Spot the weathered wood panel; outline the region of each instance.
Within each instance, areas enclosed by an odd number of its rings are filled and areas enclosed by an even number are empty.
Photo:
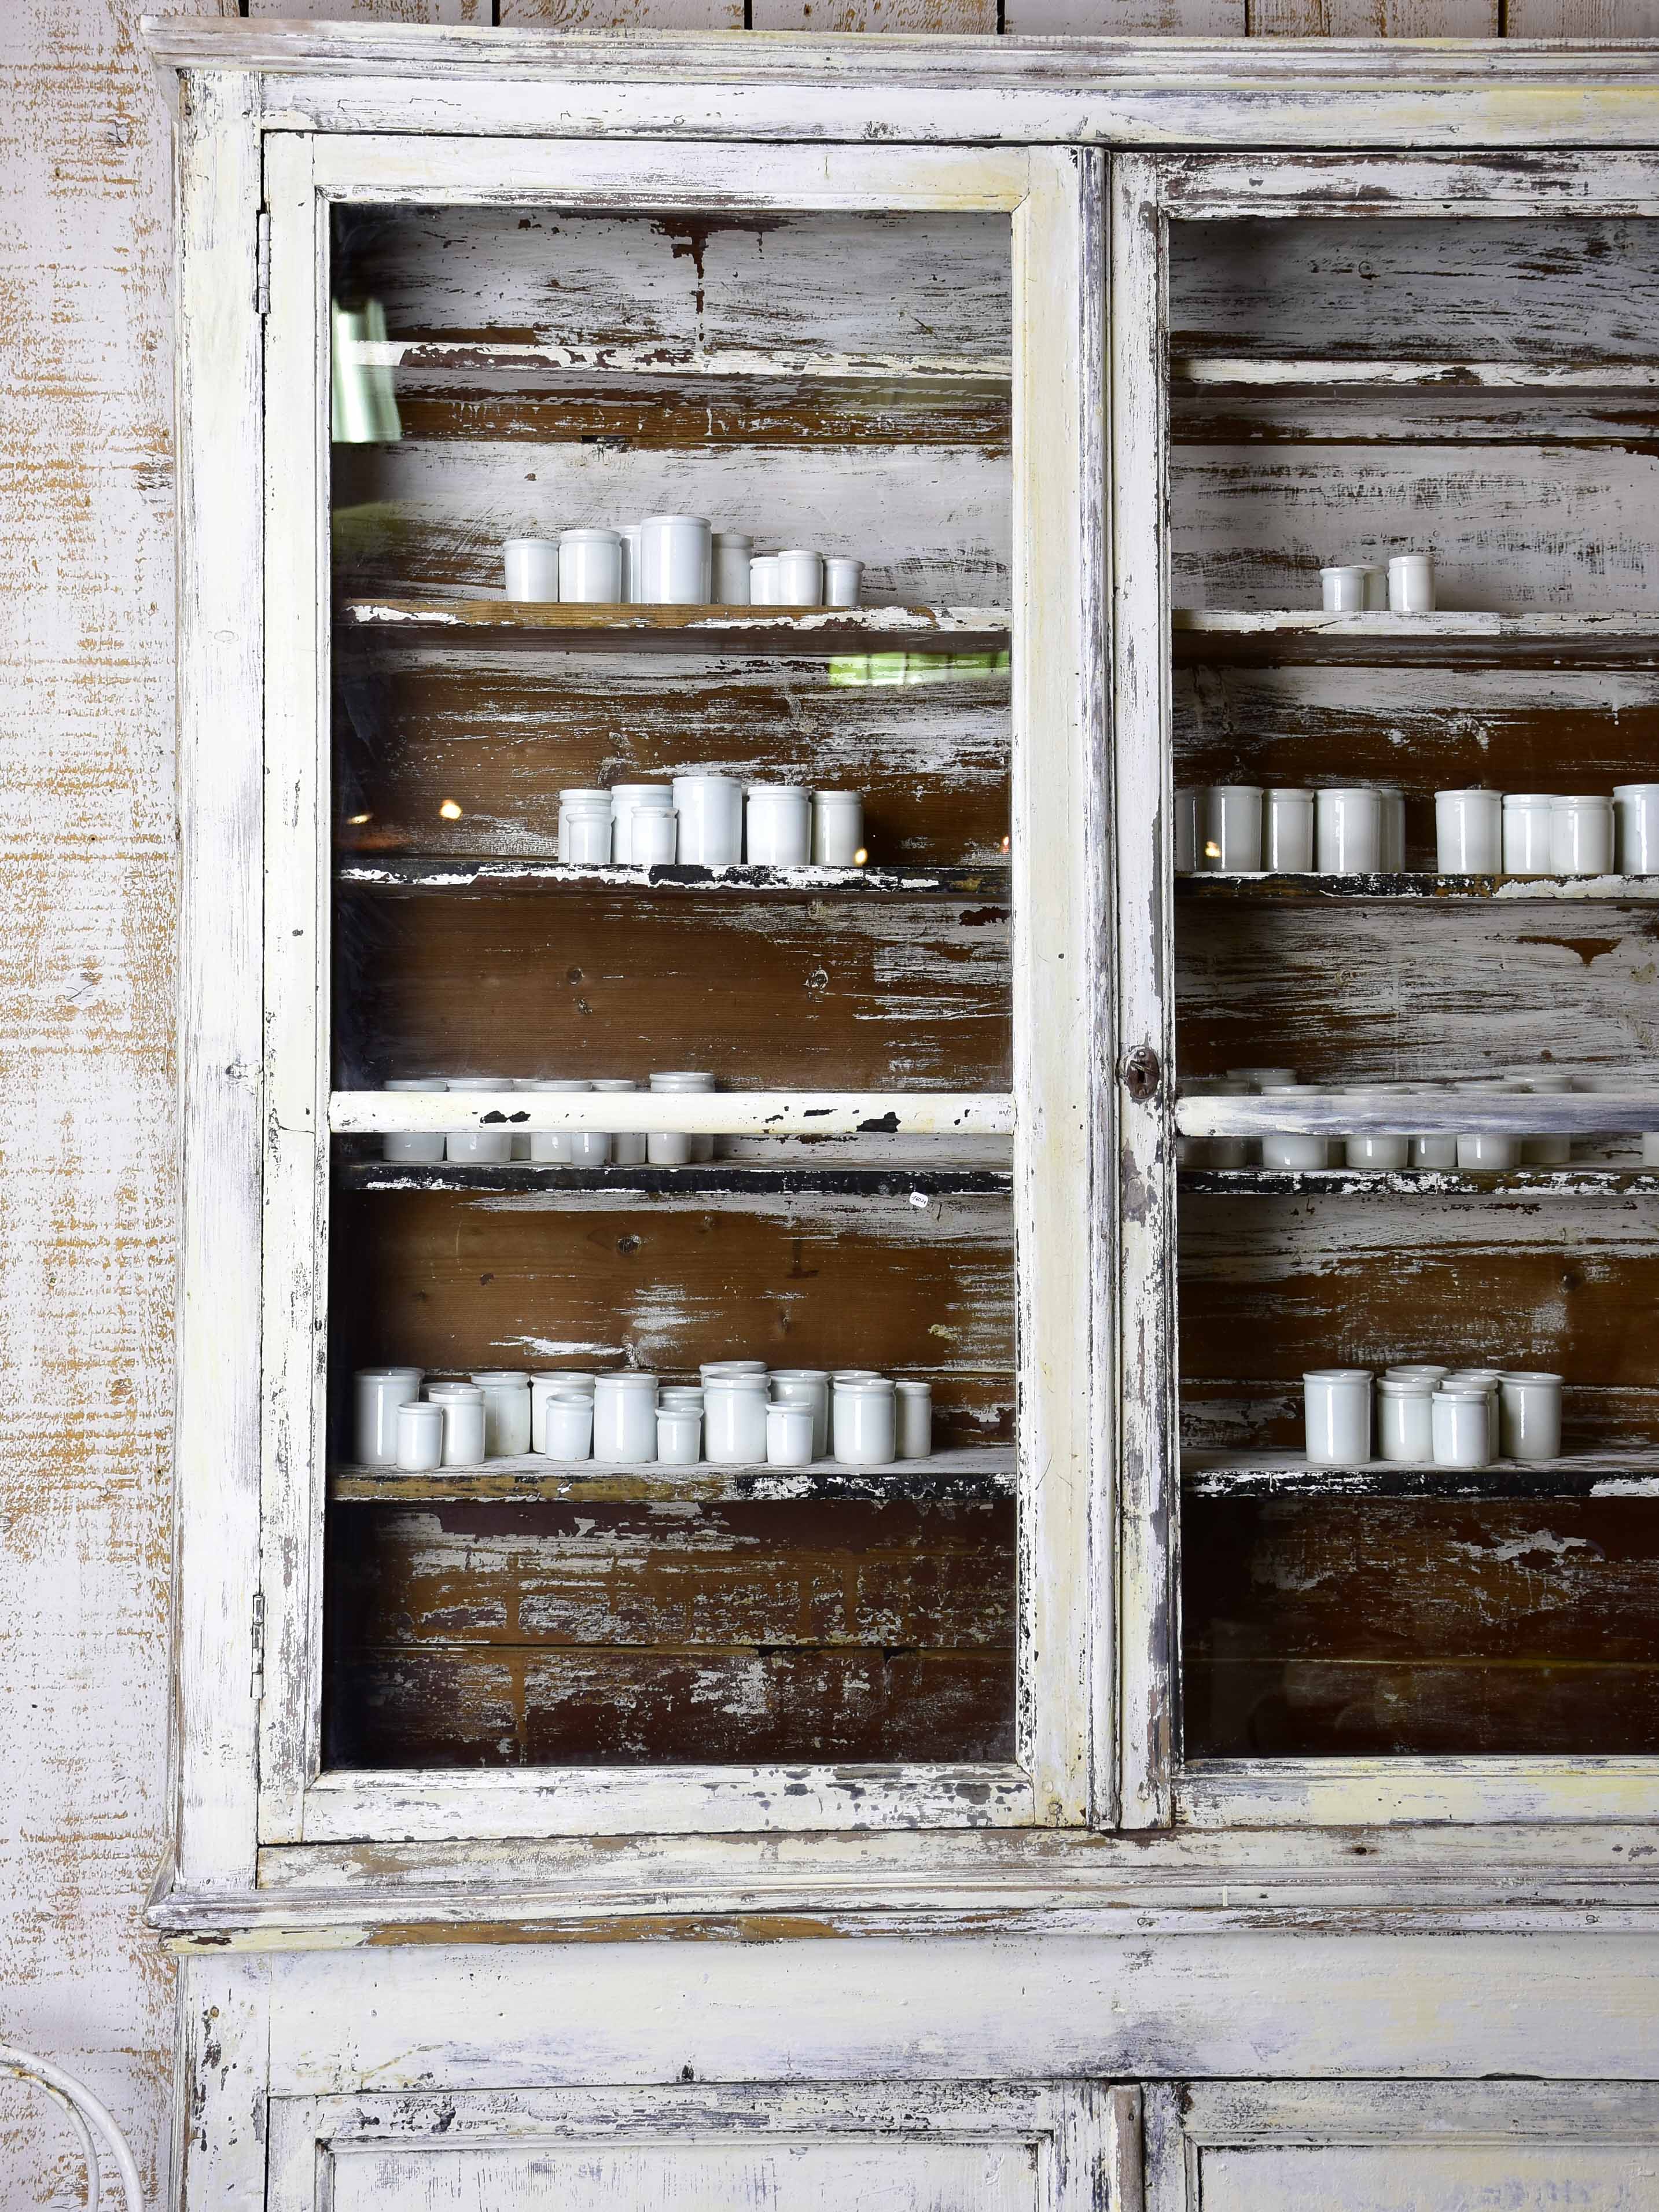
[[[240,12],[252,18],[271,16],[319,21],[373,21],[380,22],[419,24],[437,23],[488,25],[491,19],[490,0],[306,0],[302,7],[294,0],[245,0]]]
[[[997,0],[751,0],[750,27],[757,31],[794,31],[819,33],[995,34],[1000,28]]]
[[[646,902],[613,895],[439,899],[369,893],[339,902],[335,936],[335,1087],[374,1088],[383,1077],[417,1073],[646,1077],[652,1069],[704,1068],[729,1088],[1000,1090],[1009,1087],[1008,908],[1000,903],[790,901]]]
[[[744,29],[742,0],[496,0],[496,20],[499,27],[572,30],[650,29]]]
[[[1002,27],[1006,34],[1022,36],[1171,36],[1238,38],[1247,34],[1247,0],[1004,0]]]
[[[1659,35],[1659,11],[1651,0],[1505,0],[1505,35],[1514,38],[1645,39]]]
[[[1490,38],[1500,35],[1500,0],[1249,0],[1248,35],[1346,38]]]

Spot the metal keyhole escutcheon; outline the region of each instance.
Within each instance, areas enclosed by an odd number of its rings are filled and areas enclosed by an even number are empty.
[[[1151,1046],[1141,1046],[1126,1055],[1122,1069],[1122,1081],[1131,1100],[1137,1104],[1147,1104],[1158,1098],[1162,1073],[1158,1055]]]

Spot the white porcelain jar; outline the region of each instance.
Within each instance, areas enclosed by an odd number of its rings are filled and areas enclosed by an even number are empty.
[[[621,543],[622,598],[625,603],[641,603],[643,598],[641,556],[641,523],[620,525],[617,533]]]
[[[1436,580],[1432,556],[1423,553],[1408,553],[1391,557],[1388,563],[1389,607],[1395,613],[1419,614],[1433,611],[1436,605]]]
[[[653,1132],[647,1139],[647,1158],[653,1165],[678,1165],[704,1164],[713,1161],[714,1139],[712,1133]],[[648,1079],[651,1092],[666,1095],[706,1095],[716,1090],[713,1074],[684,1071],[653,1072]]]
[[[1553,800],[1553,872],[1558,875],[1589,876],[1612,873],[1613,863],[1613,826],[1612,798],[1595,794],[1557,796]]]
[[[1501,1452],[1504,1456],[1523,1462],[1547,1461],[1561,1455],[1563,1377],[1547,1372],[1511,1371],[1499,1375]]]
[[[1615,817],[1615,866],[1619,873],[1633,878],[1659,875],[1659,782],[1629,783],[1614,787],[1613,795]]]
[[[823,605],[832,608],[857,608],[860,603],[863,561],[848,556],[830,556],[824,562]]]
[[[1362,611],[1365,604],[1365,577],[1364,568],[1354,565],[1343,564],[1324,567],[1321,568],[1322,606],[1325,611],[1346,613]]]
[[[747,789],[745,858],[751,865],[791,866],[805,865],[811,857],[811,795],[806,788],[778,785],[750,785]]]
[[[562,854],[568,865],[578,866],[605,866],[613,860],[613,825],[609,808],[584,807],[562,810],[560,818],[559,836]]]
[[[1501,1426],[1500,1385],[1499,1370],[1492,1369],[1465,1369],[1453,1370],[1445,1379],[1440,1389],[1454,1392],[1480,1389],[1485,1395],[1487,1418],[1486,1456],[1489,1461],[1498,1455]]]
[[[678,820],[678,860],[684,865],[717,867],[738,865],[743,854],[744,793],[742,785],[732,777],[689,773],[673,777],[672,804]]]
[[[701,1381],[705,1389],[709,1381],[740,1377],[765,1377],[769,1372],[766,1362],[758,1359],[736,1358],[701,1363],[699,1370]]]
[[[1553,797],[1550,793],[1505,793],[1502,804],[1502,870],[1509,875],[1547,876],[1553,868]]]
[[[469,1164],[503,1164],[510,1162],[512,1155],[512,1131],[506,1127],[474,1128],[448,1131],[446,1137],[446,1158],[451,1162]],[[510,1092],[515,1088],[514,1079],[496,1074],[450,1079],[447,1087],[450,1095],[483,1095]]]
[[[354,1431],[354,1459],[364,1466],[394,1466],[397,1462],[397,1417],[398,1407],[419,1395],[423,1370],[410,1366],[370,1367],[355,1371],[353,1378]]]
[[[851,866],[862,865],[865,848],[862,794],[842,790],[820,790],[812,792],[811,861],[817,866]]]
[[[488,1458],[523,1456],[531,1451],[532,1426],[530,1377],[526,1370],[475,1370],[470,1378],[483,1393]]]
[[[1376,1414],[1377,1456],[1382,1461],[1426,1465],[1433,1461],[1431,1404],[1436,1385],[1426,1377],[1418,1379],[1383,1376],[1376,1386]]]
[[[441,1382],[427,1386],[424,1394],[429,1402],[441,1410],[443,1419],[441,1464],[447,1467],[478,1466],[484,1462],[487,1446],[487,1419],[483,1391],[475,1384],[458,1382]]]
[[[577,1370],[549,1370],[531,1375],[532,1425],[531,1450],[542,1455],[548,1451],[546,1423],[548,1406],[555,1395],[585,1397],[591,1401],[594,1393],[596,1377],[591,1373]]]
[[[568,1131],[537,1130],[530,1134],[530,1158],[535,1164],[574,1164],[573,1133]],[[586,1094],[592,1087],[586,1079],[528,1079],[522,1087],[528,1091],[545,1095]]]
[[[1431,1401],[1433,1459],[1437,1466],[1478,1469],[1490,1464],[1489,1417],[1486,1394],[1478,1387],[1455,1388],[1443,1385]]]
[[[593,1399],[592,1455],[597,1462],[606,1464],[652,1463],[655,1459],[658,1376],[653,1373],[627,1370],[596,1376]]]
[[[656,1413],[657,1433],[657,1457],[659,1464],[691,1465],[700,1462],[702,1456],[702,1414],[701,1408],[659,1404]],[[728,600],[726,604],[740,604]]]
[[[1404,872],[1406,848],[1406,803],[1404,794],[1397,787],[1383,786],[1378,787],[1381,869],[1386,875]]]
[[[932,1385],[921,1380],[900,1378],[895,1384],[896,1413],[896,1456],[902,1461],[927,1459],[933,1455]]]
[[[596,1399],[593,1395],[572,1391],[560,1391],[551,1394],[544,1402],[543,1449],[547,1456],[562,1462],[586,1461],[592,1454]]]
[[[646,1164],[647,1157],[647,1139],[643,1132],[611,1132],[609,1141],[610,1163],[613,1166],[635,1166]],[[592,1081],[590,1087],[594,1092],[614,1096],[638,1094],[638,1082],[631,1079],[596,1079]]]
[[[635,814],[631,823],[631,863],[636,866],[653,867],[672,865],[678,858],[678,817],[672,809],[648,808]]]
[[[813,1424],[811,1409],[805,1406],[775,1401],[766,1407],[766,1460],[772,1466],[805,1467],[813,1459]]]
[[[570,863],[569,830],[578,813],[586,811],[597,811],[609,817],[611,804],[610,792],[601,787],[570,787],[560,789],[556,853],[559,862],[567,865]]]
[[[1272,872],[1310,872],[1315,866],[1315,798],[1311,789],[1273,787],[1266,791],[1263,822],[1263,866]]]
[[[1181,1136],[1177,1139],[1177,1165],[1233,1170],[1250,1164],[1260,1151],[1244,1138],[1237,1136],[1200,1138]],[[1242,1077],[1224,1079],[1195,1078],[1181,1085],[1182,1096],[1188,1097],[1249,1096],[1255,1086]]]
[[[1173,797],[1174,821],[1174,869],[1177,874],[1188,874],[1196,872],[1198,811],[1200,794],[1195,788],[1176,789]]]
[[[1352,1169],[1370,1171],[1395,1171],[1409,1168],[1412,1139],[1406,1134],[1370,1133],[1348,1135],[1344,1141],[1346,1166]]]
[[[778,556],[774,554],[751,556],[750,567],[750,604],[757,605],[776,605],[779,602]]]
[[[850,1467],[891,1464],[896,1451],[896,1395],[892,1381],[878,1376],[861,1376],[847,1381],[836,1380],[832,1403],[833,1455],[839,1462]]]
[[[1198,860],[1200,872],[1249,872],[1261,870],[1262,864],[1262,789],[1255,786],[1232,785],[1206,787],[1201,794]]]
[[[1425,1135],[1414,1135],[1411,1141],[1410,1165],[1415,1170],[1454,1170],[1457,1168],[1457,1140],[1455,1135],[1448,1132]]]
[[[386,1132],[382,1139],[382,1156],[386,1161],[406,1164],[436,1164],[445,1158],[445,1138],[442,1132]],[[441,1093],[448,1089],[447,1079],[434,1077],[389,1079],[382,1087],[389,1092],[422,1094]]]
[[[398,1406],[396,1416],[396,1465],[408,1472],[430,1472],[443,1464],[444,1410],[441,1404],[410,1401]]]
[[[744,533],[726,531],[711,533],[712,586],[714,604],[732,606],[750,605],[750,567],[753,547],[752,538]]]
[[[687,605],[708,604],[711,595],[712,531],[706,517],[666,515],[646,518],[641,526],[640,552],[641,599],[647,604]]]
[[[1426,1381],[1436,1388],[1447,1378],[1451,1371],[1447,1364],[1437,1363],[1406,1363],[1392,1366],[1385,1370],[1384,1380]]]
[[[617,865],[634,865],[639,859],[635,848],[635,827],[641,815],[666,815],[672,818],[674,798],[671,784],[621,784],[611,787],[610,810],[612,827],[611,858]]]
[[[706,1456],[712,1465],[761,1465],[766,1462],[769,1389],[766,1375],[718,1374],[705,1376],[703,1415]]]
[[[1261,1162],[1263,1168],[1281,1172],[1298,1172],[1324,1169],[1330,1164],[1330,1140],[1325,1136],[1288,1131],[1265,1132],[1261,1139]],[[1265,1084],[1261,1091],[1266,1100],[1282,1099],[1286,1104],[1324,1096],[1316,1085]]]
[[[557,540],[514,538],[503,542],[506,596],[508,601],[524,603],[556,603],[559,596],[559,550]]]
[[[830,1437],[830,1378],[826,1370],[802,1369],[774,1370],[769,1376],[770,1388],[774,1402],[804,1406],[812,1416],[812,1456],[817,1460],[828,1455]]]
[[[787,607],[816,607],[823,605],[824,582],[824,563],[822,553],[812,550],[793,549],[781,550],[777,556],[778,604]]]
[[[1522,1134],[1521,1160],[1522,1164],[1559,1168],[1571,1163],[1572,1141],[1569,1136]],[[1521,1095],[1556,1096],[1570,1092],[1573,1085],[1571,1075],[1547,1071],[1532,1071],[1524,1075],[1507,1073],[1503,1078],[1504,1088]]]
[[[1382,866],[1382,809],[1378,792],[1369,787],[1321,787],[1316,793],[1316,849],[1317,870],[1322,873],[1365,874],[1378,872]]]
[[[1310,1464],[1321,1466],[1363,1465],[1372,1457],[1372,1376],[1369,1370],[1332,1369],[1304,1373],[1306,1457]]]
[[[1376,564],[1361,564],[1359,572],[1364,581],[1364,606],[1368,611],[1385,611],[1389,605],[1389,579],[1386,567]]]
[[[1481,1172],[1510,1172],[1521,1164],[1521,1139],[1518,1133],[1459,1133],[1456,1137],[1457,1166],[1461,1170]],[[1474,1080],[1455,1084],[1455,1091],[1487,1103],[1514,1102],[1516,1095],[1500,1082]]]
[[[1503,819],[1502,794],[1484,788],[1440,791],[1436,793],[1437,867],[1440,873],[1492,873],[1501,872],[1503,855]]]
[[[559,540],[559,598],[562,602],[615,605],[623,601],[623,544],[619,533],[611,529],[574,528],[562,532]]]

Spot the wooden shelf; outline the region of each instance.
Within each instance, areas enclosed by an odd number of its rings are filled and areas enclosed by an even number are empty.
[[[735,866],[719,868],[676,865],[651,866],[570,866],[551,859],[422,856],[343,859],[336,864],[336,882],[351,890],[485,895],[517,890],[583,892],[624,891],[655,896],[705,896],[918,899],[965,897],[1005,901],[1010,895],[1010,866],[1006,860],[938,866],[886,863],[854,867]]]
[[[1646,362],[1604,360],[1568,363],[1526,361],[1280,357],[1198,354],[1171,356],[1171,386],[1193,390],[1260,391],[1349,388],[1470,391],[1516,394],[1627,392],[1645,395],[1659,392],[1659,365]]]
[[[1000,1137],[1012,1133],[1014,1099],[1007,1091],[848,1092],[766,1091],[617,1094],[514,1091],[495,1093],[331,1091],[328,1125],[336,1135],[504,1127],[522,1133],[585,1129],[690,1133],[732,1137]]]
[[[1178,1188],[1186,1195],[1242,1196],[1322,1195],[1364,1197],[1380,1195],[1480,1195],[1514,1193],[1532,1196],[1571,1199],[1614,1196],[1659,1196],[1659,1170],[1587,1166],[1490,1172],[1425,1170],[1377,1170],[1338,1169],[1297,1171],[1187,1168],[1179,1170]]]
[[[417,1474],[386,1468],[341,1466],[330,1473],[329,1496],[336,1503],[507,1502],[678,1503],[933,1501],[977,1503],[1014,1495],[1016,1460],[1012,1445],[965,1446],[936,1453],[926,1461],[897,1462],[888,1468],[856,1468],[826,1460],[806,1468],[738,1468],[648,1464],[599,1467],[592,1462],[556,1463],[539,1455],[491,1461],[477,1469],[452,1469]]]
[[[1303,1454],[1264,1452],[1232,1454],[1188,1452],[1182,1455],[1182,1489],[1188,1497],[1208,1498],[1551,1498],[1627,1497],[1659,1498],[1659,1450],[1577,1454],[1540,1463],[1500,1460],[1486,1468],[1473,1470],[1377,1462],[1338,1468],[1310,1465]]]
[[[637,1197],[678,1199],[720,1196],[753,1199],[773,1196],[894,1198],[908,1202],[913,1196],[1012,1196],[1012,1170],[963,1165],[925,1169],[869,1165],[781,1166],[726,1163],[677,1167],[627,1166],[592,1169],[529,1163],[493,1166],[389,1163],[374,1158],[337,1163],[334,1175],[340,1188],[362,1192],[455,1192],[483,1194],[599,1194],[618,1200]]]
[[[1659,663],[1659,614],[1564,611],[1509,614],[1449,611],[1413,616],[1379,611],[1334,614],[1315,609],[1253,611],[1176,611],[1172,616],[1172,646],[1177,661],[1184,664],[1283,665],[1346,662],[1370,665],[1650,666]]]
[[[1659,1127],[1659,1082],[1644,1088],[1633,1082],[1630,1090],[1557,1094],[1474,1092],[1429,1088],[1369,1096],[1349,1096],[1333,1091],[1246,1096],[1177,1095],[1175,1122],[1182,1135],[1255,1137],[1283,1132],[1336,1137],[1364,1133],[1463,1134],[1598,1136],[1634,1134]]]
[[[878,606],[847,609],[526,603],[497,599],[349,599],[337,611],[344,631],[423,643],[471,635],[558,649],[641,649],[756,654],[851,654],[914,650],[967,654],[1006,652],[1012,623],[1006,611],[988,607]]]
[[[586,391],[626,382],[660,386],[711,381],[719,385],[799,383],[862,390],[872,385],[967,391],[1006,398],[1012,387],[1012,362],[1006,356],[961,357],[946,355],[816,355],[781,349],[676,349],[663,344],[569,346],[524,340],[444,337],[419,334],[378,341],[348,340],[342,353],[350,366],[394,371],[416,382],[436,378],[447,383],[472,378],[555,391]]]
[[[1403,901],[1493,900],[1511,903],[1601,902],[1620,903],[1659,902],[1659,877],[1597,876],[1541,877],[1497,874],[1279,872],[1198,872],[1177,873],[1174,881],[1177,898],[1247,902],[1293,902]]]

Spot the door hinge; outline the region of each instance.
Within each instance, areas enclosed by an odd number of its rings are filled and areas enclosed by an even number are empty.
[[[255,1592],[252,1607],[252,1695],[256,1700],[263,1696],[265,1629],[265,1601],[262,1592]]]
[[[257,218],[255,305],[257,313],[262,319],[269,315],[271,247],[271,219],[269,211],[260,210]]]

